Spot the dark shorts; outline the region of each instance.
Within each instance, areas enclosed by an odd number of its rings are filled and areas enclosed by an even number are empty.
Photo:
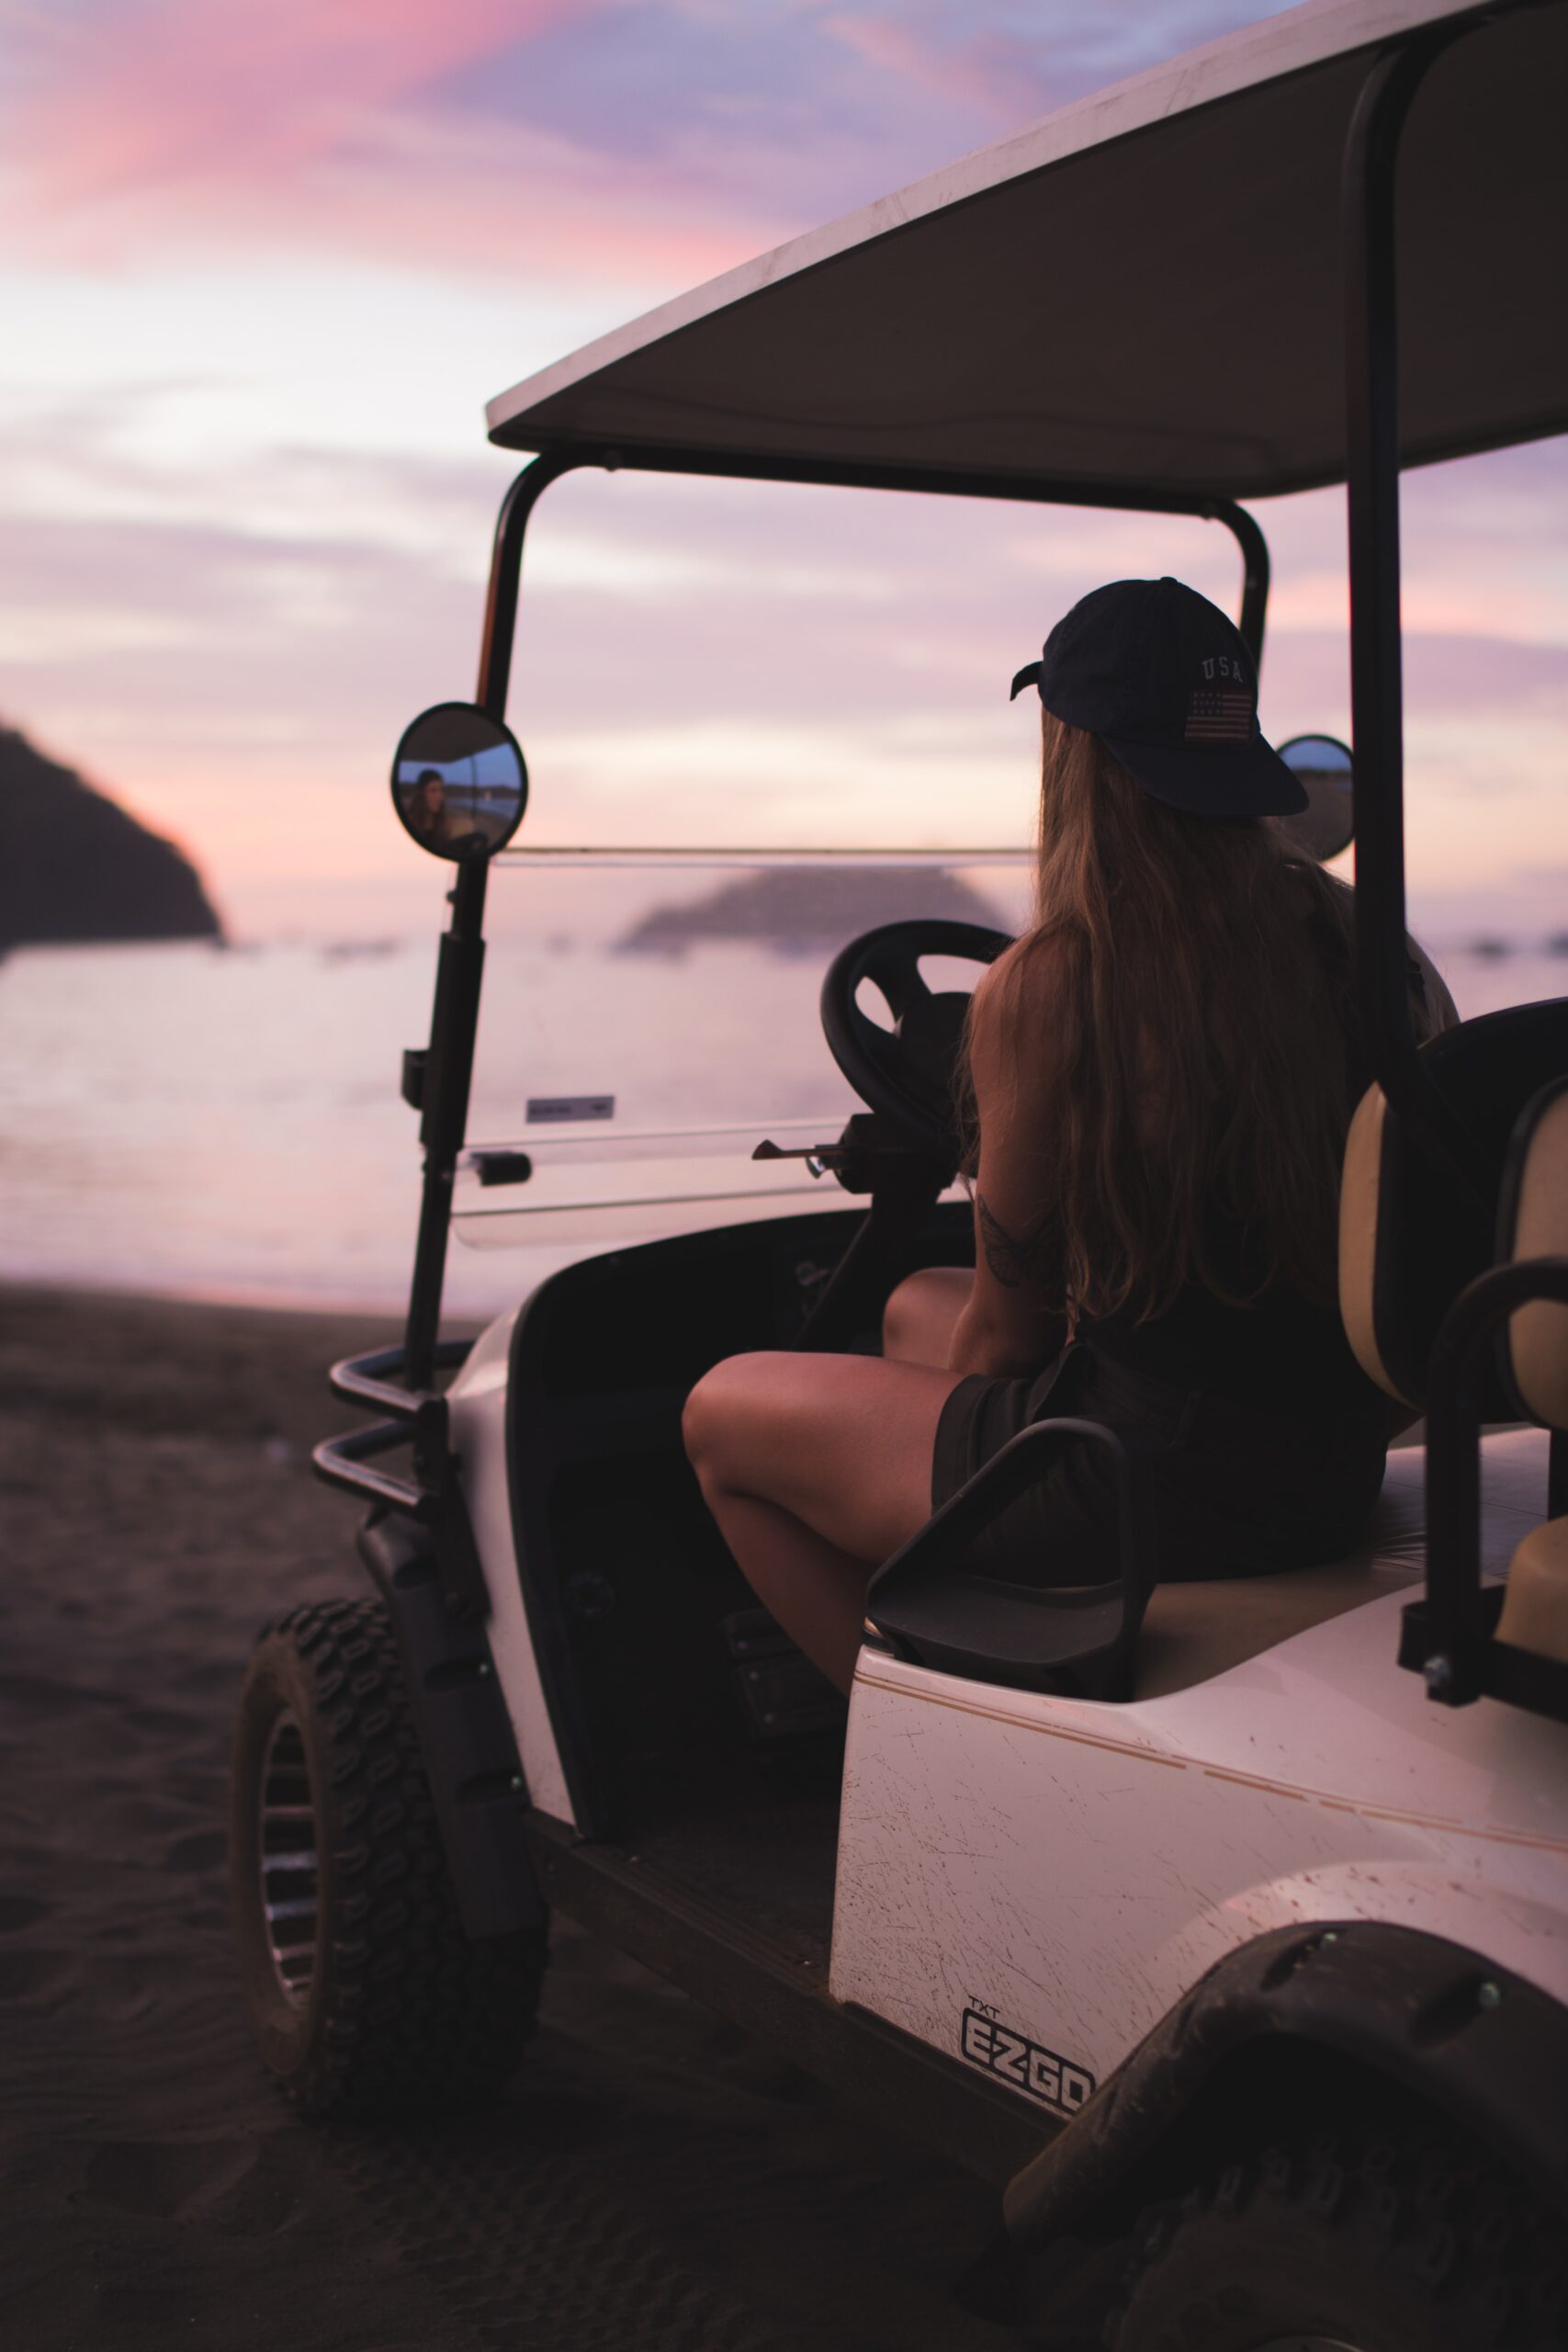
[[[1046,1372],[1033,1378],[964,1377],[948,1396],[939,1421],[931,1472],[933,1509],[946,1501],[1017,1432],[1038,1419],[1075,1415],[1136,1436],[1151,1473],[1163,1581],[1252,1575],[1334,1559],[1355,1546],[1375,1504],[1384,1469],[1387,1433],[1382,1408],[1364,1398],[1319,1415],[1285,1414],[1153,1380],[1079,1342],[1070,1345]],[[1099,1446],[1066,1446],[1040,1481],[970,1545],[970,1569],[1020,1584],[1066,1585],[1101,1581],[1117,1574],[1117,1503],[1112,1464]]]

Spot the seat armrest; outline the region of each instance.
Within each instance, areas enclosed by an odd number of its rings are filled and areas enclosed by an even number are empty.
[[[1495,1371],[1498,1333],[1519,1308],[1537,1300],[1568,1306],[1568,1255],[1519,1260],[1493,1267],[1462,1290],[1440,1326],[1434,1350],[1427,1416],[1427,1573],[1426,1596],[1405,1607],[1398,1663],[1423,1675],[1432,1700],[1458,1707],[1488,1696],[1568,1722],[1568,1665],[1517,1646],[1498,1634],[1502,1594],[1482,1584],[1480,1439],[1488,1382]],[[1563,1504],[1562,1438],[1554,1431],[1547,1510],[1555,1518]]]
[[[867,1623],[900,1658],[991,1683],[1102,1698],[1128,1696],[1136,1636],[1157,1571],[1146,1461],[1135,1439],[1088,1419],[1058,1418],[1034,1422],[1009,1442],[872,1579],[867,1600]],[[1088,1444],[1108,1453],[1115,1468],[1118,1501],[1117,1555],[1106,1581],[1070,1587],[1014,1583],[971,1571],[964,1563],[968,1547],[1073,1444]]]

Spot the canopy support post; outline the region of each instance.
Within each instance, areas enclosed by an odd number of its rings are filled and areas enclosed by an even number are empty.
[[[433,1386],[455,1171],[466,1127],[484,955],[483,921],[488,858],[458,866],[448,901],[452,909],[451,923],[440,939],[430,1039],[424,1068],[421,1137],[424,1152],[421,1204],[405,1337],[402,1381],[412,1389]]]
[[[539,496],[556,479],[577,467],[604,463],[600,452],[547,452],[533,459],[512,482],[501,505],[495,530],[475,699],[490,717],[504,724],[516,624],[525,531]]]
[[[403,1382],[415,1390],[433,1385],[457,1160],[464,1141],[478,1024],[484,952],[483,924],[489,858],[458,865],[448,899],[453,914],[442,937],[423,1092],[421,1140],[424,1152],[421,1205],[405,1334]],[[486,714],[503,722],[514,637],[525,534],[534,505],[547,484],[581,459],[547,455],[535,460],[513,481],[500,510],[493,544],[476,699]]]
[[[1347,141],[1342,191],[1345,267],[1345,329],[1352,728],[1354,767],[1357,994],[1372,1069],[1392,1107],[1468,1171],[1472,1156],[1464,1132],[1419,1059],[1412,1018],[1406,939],[1403,779],[1403,707],[1400,594],[1400,440],[1395,221],[1397,150],[1411,103],[1430,63],[1456,35],[1448,28],[1382,54],[1363,85]]]
[[[1236,538],[1243,560],[1243,591],[1237,628],[1253,660],[1255,673],[1260,673],[1267,605],[1270,582],[1270,563],[1266,537],[1255,516],[1247,509],[1227,501],[1213,509],[1213,518],[1224,522]]]

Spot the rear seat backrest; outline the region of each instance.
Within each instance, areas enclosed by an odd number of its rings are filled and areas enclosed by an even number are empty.
[[[1520,1113],[1544,1085],[1568,1072],[1568,1000],[1555,1000],[1486,1015],[1443,1033],[1421,1048],[1422,1061],[1473,1142],[1483,1170],[1484,1199],[1462,1191],[1450,1169],[1388,1104],[1379,1086],[1371,1087],[1356,1111],[1348,1139],[1341,1194],[1340,1302],[1347,1335],[1363,1370],[1393,1396],[1419,1410],[1425,1407],[1432,1346],[1438,1326],[1461,1289],[1494,1261],[1496,1213],[1509,1143]],[[1487,1419],[1513,1418],[1500,1384]]]
[[[1541,1090],[1528,1107],[1517,1128],[1505,1179],[1499,1225],[1499,1256],[1515,1261],[1568,1255],[1568,1079],[1566,1075]],[[1543,1301],[1522,1307],[1511,1317],[1506,1335],[1507,1373],[1521,1407],[1529,1417],[1553,1430],[1568,1430],[1568,1307]]]
[[[1568,1257],[1568,1077],[1543,1087],[1520,1117],[1509,1156],[1499,1217],[1500,1255],[1517,1261]],[[1514,1555],[1496,1634],[1504,1642],[1568,1664],[1568,1516],[1548,1519],[1522,1541]],[[1568,1306],[1541,1300],[1515,1311],[1503,1336],[1506,1375],[1520,1408],[1554,1432],[1568,1430]]]

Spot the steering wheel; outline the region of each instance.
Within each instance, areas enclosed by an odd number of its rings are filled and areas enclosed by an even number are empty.
[[[953,1131],[953,1085],[969,997],[962,991],[932,992],[918,969],[921,956],[955,957],[989,967],[1013,943],[1008,933],[983,926],[941,919],[917,919],[879,926],[851,942],[835,956],[824,978],[819,1011],[827,1041],[840,1069],[868,1106],[920,1146],[951,1148]],[[857,1003],[857,990],[868,979],[881,993],[894,1020],[891,1033],[869,1019]]]

